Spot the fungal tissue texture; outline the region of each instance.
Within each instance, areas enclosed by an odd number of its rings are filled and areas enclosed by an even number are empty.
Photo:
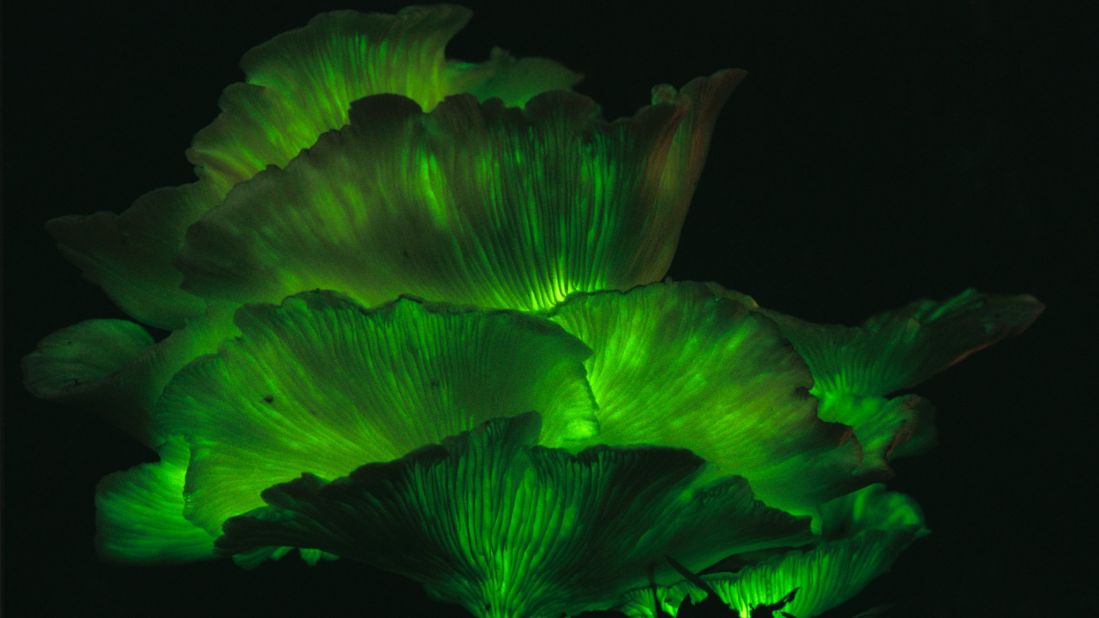
[[[464,7],[409,7],[393,15],[340,11],[324,14],[243,54],[244,80],[222,91],[217,118],[197,132],[187,154],[197,178],[140,195],[127,209],[58,218],[45,224],[62,253],[118,305],[118,317],[84,321],[47,335],[23,361],[26,387],[38,397],[89,409],[159,454],[159,460],[110,474],[96,488],[97,548],[104,561],[149,564],[231,559],[248,569],[295,551],[309,567],[335,558],[397,573],[422,584],[426,594],[482,617],[553,617],[607,609],[629,616],[674,616],[690,603],[717,602],[741,617],[771,611],[808,618],[851,599],[928,531],[916,500],[889,489],[894,459],[924,454],[936,441],[931,404],[911,389],[970,354],[1025,330],[1043,310],[1034,297],[965,291],[945,300],[920,300],[853,325],[814,325],[716,283],[665,280],[719,114],[746,72],[727,68],[677,86],[658,84],[633,116],[606,121],[595,101],[572,90],[581,74],[548,58],[514,56],[497,48],[481,63],[447,58],[446,44],[472,17]]]

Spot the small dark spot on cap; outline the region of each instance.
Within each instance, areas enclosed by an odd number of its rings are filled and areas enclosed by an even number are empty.
[[[268,394],[263,397],[263,401],[269,404],[273,403],[274,399],[273,395]]]

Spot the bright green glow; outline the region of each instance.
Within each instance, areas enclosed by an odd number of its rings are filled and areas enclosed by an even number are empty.
[[[691,590],[690,585],[684,581],[671,586],[647,587],[634,589],[624,594],[614,610],[630,618],[664,618],[663,614],[658,615],[655,608],[659,607],[660,611],[671,616],[676,616],[681,605]]]
[[[150,416],[154,404],[173,375],[195,358],[216,351],[221,342],[237,333],[230,308],[212,303],[202,316],[188,320],[188,324],[157,344],[140,325],[122,320],[91,320],[57,331],[39,343],[35,351],[24,359],[25,382],[29,390],[38,397],[75,404],[94,410],[149,447],[158,447],[165,438],[151,427]]]
[[[445,70],[445,80],[449,86],[447,94],[463,92],[471,94],[481,101],[499,97],[508,107],[521,107],[535,94],[557,89],[565,90],[576,84],[581,76],[556,62],[542,58],[514,58],[501,48],[493,48],[489,61],[479,64],[448,60]],[[434,106],[423,106],[428,110]]]
[[[822,419],[851,425],[866,449],[866,467],[885,467],[887,457],[918,452],[933,441],[930,404],[914,396],[888,399],[887,395],[916,385],[974,352],[1025,330],[1044,309],[1033,297],[1026,295],[1012,296],[990,295],[968,290],[943,302],[924,300],[873,317],[857,327],[812,324],[772,311],[762,310],[776,322],[808,364],[814,376],[813,394],[822,400],[820,415]]]
[[[880,484],[836,500],[823,510],[824,541],[810,551],[795,551],[748,568],[733,576],[709,575],[704,577],[726,605],[739,610],[741,616],[747,618],[751,607],[763,603],[774,603],[795,588],[799,588],[796,598],[783,610],[801,618],[816,616],[848,600],[874,579],[888,571],[897,556],[917,538],[927,533],[919,507],[907,496],[885,491]]]
[[[311,548],[295,548],[284,546],[266,546],[250,552],[243,552],[232,556],[234,563],[241,568],[250,569],[257,567],[267,560],[277,561],[295,549],[298,549],[298,553],[303,562],[309,566],[314,566],[322,560],[338,560],[338,555]]]
[[[260,490],[308,471],[330,479],[344,475],[366,462],[391,460],[465,430],[490,417],[539,409],[546,416],[545,443],[564,444],[590,436],[595,430],[594,405],[582,364],[590,350],[549,322],[512,312],[491,312],[432,305],[406,299],[369,311],[340,296],[311,292],[287,299],[281,306],[249,306],[237,311],[236,322],[243,336],[225,344],[217,355],[199,360],[177,373],[157,404],[156,417],[162,435],[187,435],[193,452],[186,485],[188,518],[215,534],[227,517],[261,506]]]
[[[187,443],[179,437],[168,440],[159,450],[161,459],[158,463],[143,464],[126,471],[109,475],[100,482],[96,496],[97,518],[97,547],[104,558],[114,561],[145,563],[182,562],[214,558],[214,536],[185,519],[183,490],[189,455]]]
[[[595,350],[585,364],[597,403],[600,431],[591,442],[619,445],[650,444],[688,448],[714,464],[713,474],[738,474],[747,477],[759,497],[773,506],[803,509],[850,491],[864,482],[851,475],[860,464],[860,450],[846,426],[822,423],[817,417],[817,401],[806,393],[813,384],[807,367],[770,320],[753,311],[754,307],[724,296],[703,283],[661,283],[637,288],[627,293],[609,292],[576,295],[549,313],[549,317]]]
[[[800,618],[812,618],[850,599],[874,579],[887,572],[898,555],[916,539],[927,534],[921,511],[912,499],[902,494],[885,491],[883,485],[874,485],[822,505],[817,519],[818,541],[812,548],[779,553],[733,573],[713,573],[702,576],[723,602],[744,618],[748,618],[752,607],[762,604],[774,604],[798,587],[795,599],[782,610]],[[683,602],[700,601],[707,594],[686,582],[656,590],[663,610],[675,617]],[[651,589],[639,589],[627,594],[617,609],[633,618],[651,618],[655,615]]]
[[[916,395],[908,395],[892,398],[829,392],[815,392],[821,401],[819,412],[820,419],[851,425],[864,451],[864,460],[860,470],[870,474],[873,470],[888,470],[888,460],[906,453],[919,453],[933,446],[935,440],[934,409],[930,402]]]
[[[179,288],[182,278],[171,262],[182,246],[186,229],[222,201],[231,188],[269,166],[283,166],[326,131],[346,125],[351,101],[373,94],[394,93],[410,97],[425,109],[432,109],[444,96],[469,91],[483,98],[501,96],[508,105],[520,105],[536,93],[572,87],[580,76],[551,61],[542,59],[515,59],[496,49],[488,62],[473,64],[445,60],[444,45],[470,19],[470,11],[456,6],[409,7],[394,15],[340,11],[318,15],[306,27],[282,34],[248,52],[241,61],[247,81],[229,86],[220,97],[221,115],[197,134],[186,156],[195,166],[198,183],[154,191],[141,197],[122,216],[111,213],[65,217],[51,221],[48,227],[66,257],[82,269],[86,277],[99,284],[123,310],[142,322],[169,329],[179,328],[186,318],[202,315],[203,300]]]
[[[477,90],[482,97],[506,96],[508,104],[520,105],[539,92],[572,87],[580,76],[551,61],[540,59],[516,60],[497,50],[489,62],[479,65],[446,61],[444,51],[447,42],[471,19],[470,10],[455,6],[408,7],[395,15],[339,11],[317,15],[306,27],[282,34],[246,53],[241,62],[248,80],[227,88],[220,103],[223,113],[214,123],[197,134],[187,157],[195,165],[200,176],[227,190],[270,165],[282,167],[326,131],[346,125],[351,101],[373,94],[390,93],[406,96],[430,111],[447,95]]]
[[[533,413],[492,422],[391,463],[367,465],[330,484],[312,475],[264,491],[264,499],[270,506],[228,521],[218,546],[233,553],[270,545],[313,546],[420,580],[434,597],[462,604],[476,616],[502,618],[551,617],[610,606],[624,591],[644,584],[655,566],[657,581],[669,580],[664,555],[674,554],[679,561],[698,568],[726,555],[804,542],[807,523],[755,501],[745,480],[734,477],[695,491],[690,486],[704,462],[686,450],[657,448],[625,449],[598,447],[573,455],[563,450],[537,447],[539,418]]]
[[[478,616],[550,616],[615,606],[633,616],[652,616],[655,603],[674,616],[684,598],[704,594],[668,568],[667,555],[692,568],[748,566],[703,576],[740,615],[801,589],[786,611],[801,618],[816,615],[855,595],[925,530],[917,505],[878,486],[828,501],[889,472],[888,458],[919,451],[932,441],[931,404],[913,395],[890,398],[977,350],[1026,328],[1042,309],[1034,299],[964,293],[941,304],[924,300],[851,328],[814,325],[761,308],[749,297],[709,284],[651,284],[666,273],[719,110],[743,73],[724,70],[682,88],[655,87],[651,105],[631,118],[606,124],[591,100],[566,92],[579,76],[549,59],[514,59],[499,49],[480,65],[444,59],[444,46],[471,16],[458,6],[403,9],[397,16],[331,12],[250,51],[242,61],[247,80],[223,91],[218,119],[197,134],[187,155],[196,168],[197,183],[147,193],[123,213],[61,218],[48,224],[62,252],[137,320],[175,331],[159,344],[134,322],[93,319],[52,334],[25,360],[26,384],[39,397],[91,405],[157,452],[162,460],[108,476],[97,491],[99,549],[110,560],[143,563],[192,561],[215,556],[214,537],[245,568],[298,549],[307,564],[344,555],[413,577],[442,599],[460,602]],[[541,312],[541,317],[400,300],[373,310],[363,309],[409,293],[444,302]],[[234,312],[243,301],[270,301],[313,288],[337,289],[356,300],[317,291]],[[788,551],[810,539],[808,523],[789,513],[815,513],[813,545]]]
[[[370,306],[405,293],[440,301],[518,309],[548,309],[576,290],[624,289],[661,278],[670,263],[693,188],[701,170],[716,113],[743,74],[737,70],[691,81],[679,94],[669,87],[657,88],[654,105],[623,121],[601,121],[596,103],[579,95],[558,91],[536,96],[521,110],[464,97],[449,98],[427,115],[411,100],[390,96],[369,97],[352,106],[350,126],[325,136],[284,169],[265,172],[237,188],[222,204],[189,230],[180,263],[186,274],[184,286],[202,295],[232,300],[277,302],[286,295],[309,289],[337,289]]]
[[[108,475],[99,484],[96,495],[97,519],[97,549],[104,559],[124,563],[151,564],[196,561],[218,557],[214,547],[215,536],[185,518],[184,490],[190,450],[185,439],[179,436],[168,438],[158,449],[160,462],[140,465],[129,470]],[[255,566],[267,559],[277,560],[294,549],[289,547],[266,547],[263,551],[233,556],[237,564],[246,568]],[[312,566],[322,559],[336,559],[335,555],[315,549],[301,548],[299,554],[304,562]]]
[[[805,357],[817,380],[817,388],[823,392],[884,396],[916,385],[965,358],[970,354],[1023,331],[1037,318],[1043,308],[1031,295],[1006,296],[979,293],[971,289],[942,302],[922,300],[868,319],[859,327],[816,325],[774,312],[767,312]]]

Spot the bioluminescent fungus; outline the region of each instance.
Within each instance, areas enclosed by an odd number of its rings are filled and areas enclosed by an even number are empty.
[[[555,616],[608,607],[622,594],[652,578],[669,583],[678,578],[673,570],[653,571],[667,553],[675,553],[685,564],[700,568],[730,555],[801,544],[809,540],[809,522],[755,501],[747,482],[736,476],[698,487],[692,483],[705,462],[685,449],[592,447],[574,455],[564,450],[540,447],[536,412],[495,421],[390,463],[368,465],[329,483],[310,474],[262,493],[269,506],[229,521],[218,544],[228,551],[243,552],[273,545],[307,545],[366,562],[422,581],[433,596],[462,603],[476,615],[488,617]]]
[[[592,99],[560,90],[535,96],[522,109],[506,107],[500,99],[481,103],[470,95],[449,97],[428,114],[409,98],[383,94],[365,98],[351,105],[349,126],[327,134],[282,169],[271,169],[242,184],[189,230],[177,264],[184,273],[183,287],[204,297],[234,302],[275,302],[286,295],[310,289],[337,289],[364,303],[377,304],[404,292],[442,301],[527,310],[549,309],[575,291],[625,289],[661,278],[668,270],[691,196],[707,152],[709,137],[718,110],[743,73],[725,71],[693,81],[678,92],[666,86],[654,89],[653,104],[630,118],[607,123]]]
[[[808,394],[813,382],[808,367],[772,321],[744,303],[725,297],[700,283],[653,283],[624,293],[613,291],[574,295],[547,315],[594,350],[585,365],[598,405],[599,432],[592,441],[616,445],[656,444],[690,449],[712,464],[707,475],[738,474],[747,478],[758,496],[769,504],[786,508],[804,508],[832,499],[870,482],[854,475],[862,460],[860,446],[847,425],[822,422],[817,415],[817,399]]]
[[[216,352],[221,342],[236,334],[232,307],[212,303],[202,315],[188,320],[186,325],[157,343],[141,325],[124,320],[89,320],[67,327],[48,336],[23,361],[25,384],[32,393],[41,398],[73,404],[93,410],[147,446],[156,447],[162,440],[152,426],[152,408],[170,379],[181,369],[199,356]]]
[[[761,606],[773,606],[797,590],[781,609],[795,616],[816,616],[850,599],[868,583],[887,571],[899,554],[914,541],[928,532],[918,505],[906,495],[886,491],[882,485],[876,484],[820,505],[814,512],[814,540],[802,548],[766,550],[753,553],[738,562],[736,572],[711,571],[700,576],[708,591],[686,580],[669,587],[644,587],[631,592],[617,609],[631,617],[650,618],[656,616],[656,608],[675,617],[682,604],[701,601],[710,591],[741,616],[749,616],[752,609]]]
[[[486,617],[552,616],[612,608],[631,616],[671,615],[709,595],[742,616],[775,608],[806,618],[843,603],[888,569],[906,547],[927,532],[917,503],[880,485],[892,476],[891,460],[925,451],[935,438],[930,404],[908,390],[975,351],[1023,331],[1043,309],[1034,298],[965,292],[943,302],[920,301],[852,327],[811,324],[760,306],[750,297],[715,284],[665,281],[718,112],[745,73],[733,69],[653,91],[651,103],[631,117],[607,123],[592,100],[569,91],[579,75],[545,58],[514,59],[498,49],[481,65],[445,59],[443,46],[470,17],[465,8],[413,7],[394,15],[330,12],[247,53],[244,82],[225,89],[218,119],[197,134],[188,153],[199,180],[144,195],[125,213],[60,218],[47,225],[64,252],[134,320],[172,333],[158,342],[137,322],[113,319],[85,321],[47,336],[24,361],[26,386],[39,397],[90,407],[158,453],[160,460],[106,476],[97,492],[99,552],[108,560],[143,564],[227,558],[251,568],[296,549],[309,565],[332,557],[361,561],[421,582],[430,595]]]
[[[943,302],[924,300],[870,318],[858,327],[813,324],[772,311],[764,310],[807,362],[814,379],[812,393],[821,401],[820,418],[852,426],[864,448],[867,465],[886,465],[887,459],[920,452],[934,441],[931,404],[912,393],[888,399],[888,396],[911,388],[972,354],[1005,338],[1021,333],[1039,316],[1044,307],[1030,295],[989,295],[967,290]]]
[[[395,15],[343,11],[321,14],[302,29],[286,33],[247,52],[241,63],[247,81],[227,87],[219,102],[222,112],[212,124],[198,132],[186,157],[196,167],[197,183],[157,190],[142,196],[123,214],[106,213],[52,220],[47,226],[65,256],[82,269],[86,277],[100,285],[126,313],[146,324],[172,329],[182,326],[185,319],[203,314],[203,299],[180,288],[181,274],[171,263],[181,248],[187,228],[221,203],[232,188],[270,166],[283,167],[325,132],[346,125],[351,102],[369,95],[383,93],[401,94],[428,111],[449,95],[468,92],[481,99],[499,98],[511,105],[520,105],[537,93],[571,87],[581,76],[547,59],[515,59],[498,49],[488,62],[477,64],[445,59],[445,43],[470,20],[471,12],[458,6],[442,6],[410,7]]]

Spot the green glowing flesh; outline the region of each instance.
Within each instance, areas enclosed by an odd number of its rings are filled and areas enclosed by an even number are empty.
[[[822,419],[851,425],[867,451],[867,466],[876,460],[884,466],[885,458],[918,452],[933,442],[930,404],[914,397],[887,399],[888,395],[916,385],[977,351],[1023,331],[1037,318],[1043,308],[1033,297],[990,295],[968,290],[943,302],[923,300],[871,318],[858,327],[813,324],[771,311],[763,311],[776,322],[808,364],[814,378],[813,394],[821,399],[820,415]]]
[[[185,519],[183,490],[189,455],[187,444],[182,438],[172,438],[160,446],[160,462],[139,465],[129,470],[108,475],[99,484],[96,495],[97,517],[97,548],[104,558],[112,561],[144,563],[183,562],[215,557],[214,536]]]
[[[108,475],[99,484],[96,495],[97,519],[96,547],[104,559],[114,562],[137,564],[154,564],[198,561],[217,557],[214,546],[214,535],[185,518],[185,481],[189,460],[189,448],[184,437],[173,436],[158,447],[160,462],[139,465],[129,470]],[[295,548],[283,547],[266,547],[259,551],[233,557],[242,567],[252,567],[268,559],[277,560]],[[335,555],[315,549],[299,548],[299,554],[304,562],[312,566],[322,559],[336,559]]]
[[[285,546],[265,546],[252,551],[232,555],[233,562],[241,568],[250,569],[255,568],[267,560],[276,561],[296,549],[303,562],[310,566],[314,566],[322,560],[336,560],[340,556],[313,548],[296,548]]]
[[[744,479],[732,478],[692,492],[690,484],[704,462],[686,450],[657,448],[623,449],[596,447],[577,454],[538,446],[538,414],[532,413],[494,421],[393,462],[362,466],[347,477],[328,483],[310,474],[263,492],[268,506],[228,521],[217,546],[231,553],[272,545],[317,547],[417,579],[437,598],[460,603],[477,616],[507,618],[553,616],[609,606],[624,590],[645,584],[655,566],[657,582],[669,577],[664,556],[671,554],[684,563],[699,568],[725,555],[804,542],[807,523],[755,501]]]
[[[576,295],[552,311],[548,316],[595,351],[585,364],[597,403],[600,431],[591,441],[621,446],[648,444],[688,448],[714,465],[713,474],[740,474],[749,479],[757,495],[768,504],[789,509],[802,509],[843,494],[867,482],[851,475],[860,464],[860,450],[848,427],[821,422],[817,417],[817,401],[807,394],[812,382],[808,368],[770,320],[753,311],[753,307],[719,295],[706,285],[693,283],[661,283],[640,287],[626,293],[608,292]]]
[[[874,485],[822,505],[814,525],[818,529],[817,542],[809,548],[784,552],[771,552],[771,556],[745,566],[736,573],[709,573],[701,576],[724,603],[743,617],[748,618],[752,607],[763,604],[773,605],[797,587],[797,595],[781,610],[799,618],[817,616],[851,598],[873,580],[888,571],[899,554],[916,539],[927,534],[921,511],[912,499],[901,494],[885,491],[883,485]],[[683,603],[702,600],[707,594],[686,581],[654,591],[664,612],[676,616]],[[632,618],[653,618],[655,614],[652,588],[642,588],[626,594],[618,609]]]
[[[182,246],[186,228],[223,200],[231,188],[269,166],[283,166],[304,149],[313,145],[322,133],[346,125],[351,101],[373,94],[393,93],[407,96],[429,110],[446,96],[470,90],[480,97],[502,96],[508,104],[519,105],[538,92],[571,87],[580,76],[551,61],[542,59],[513,59],[497,49],[489,61],[479,65],[444,60],[444,46],[469,19],[469,10],[454,6],[408,7],[395,16],[341,11],[319,15],[304,28],[285,33],[247,53],[242,60],[247,82],[230,85],[220,97],[221,114],[196,136],[187,154],[199,179],[198,183],[154,191],[138,199],[127,212],[65,217],[50,222],[48,228],[67,257],[104,290],[124,311],[142,322],[169,329],[178,328],[186,318],[202,314],[202,299],[180,289],[181,276],[171,262]]]
[[[704,577],[725,604],[738,610],[746,617],[751,607],[763,603],[774,603],[795,588],[799,589],[795,599],[782,610],[801,618],[816,616],[850,599],[874,579],[888,571],[899,554],[917,538],[927,533],[919,507],[905,495],[885,491],[880,484],[841,498],[826,506],[822,513],[824,528],[822,540],[815,548],[805,551],[794,551],[747,568],[734,576],[708,575]]]
[[[197,134],[188,155],[200,175],[226,190],[271,165],[282,167],[326,131],[346,125],[351,101],[373,94],[390,93],[406,96],[428,111],[447,96],[476,88],[483,97],[506,95],[509,104],[520,104],[541,91],[570,88],[580,76],[553,62],[541,59],[516,60],[499,51],[485,64],[447,63],[444,53],[446,44],[468,21],[472,13],[460,6],[407,7],[396,15],[339,11],[318,15],[304,28],[284,33],[246,53],[241,62],[248,81],[228,87],[219,102],[223,112],[214,123]]]
[[[238,186],[222,204],[189,230],[179,264],[185,272],[184,286],[202,295],[238,301],[273,301],[307,289],[337,289],[370,306],[407,292],[432,300],[519,309],[547,309],[577,290],[623,289],[662,278],[670,262],[693,189],[701,170],[717,112],[743,73],[725,71],[691,82],[679,93],[664,87],[655,89],[654,104],[631,118],[610,123],[600,120],[597,106],[584,96],[558,91],[535,96],[522,111],[492,102],[480,104],[471,96],[451,97],[427,115],[411,100],[393,96],[368,97],[352,106],[350,126],[326,135],[284,169],[269,170]]]
[[[820,396],[819,417],[828,421],[840,422],[852,427],[863,448],[864,456],[860,471],[868,473],[875,471],[890,471],[888,461],[905,454],[915,454],[929,449],[935,441],[934,408],[930,402],[916,395],[908,395],[892,398],[829,393]]]
[[[858,327],[811,324],[789,316],[767,311],[807,361],[817,381],[816,388],[823,392],[882,396],[917,385],[975,352],[1023,331],[1037,318],[1044,307],[1030,295],[1009,296],[984,294],[968,290],[943,302],[924,300],[870,318]]]
[[[69,403],[94,410],[147,446],[156,447],[165,437],[156,433],[150,421],[153,406],[171,377],[193,359],[216,351],[220,343],[237,332],[232,322],[232,311],[228,307],[212,304],[202,316],[190,319],[185,327],[158,343],[138,324],[121,320],[91,320],[57,331],[41,341],[35,351],[24,359],[25,384],[37,397]]]
[[[665,614],[675,617],[678,613],[680,606],[691,590],[690,585],[684,581],[671,586],[645,587],[632,590],[624,594],[618,604],[614,607],[615,611],[630,618],[665,618]]]
[[[37,397],[54,400],[78,400],[94,393],[107,378],[131,363],[155,343],[153,339],[140,325],[128,321],[103,319],[84,321],[55,332],[40,341],[34,352],[23,358],[24,384]]]
[[[457,61],[448,61],[445,70],[448,93],[469,93],[481,101],[499,97],[508,107],[521,107],[536,94],[553,90],[566,90],[580,81],[580,75],[554,61],[542,58],[514,58],[501,48],[493,48],[489,61],[482,63],[472,63]],[[426,110],[432,107],[423,106]]]
[[[186,229],[224,196],[207,183],[199,182],[179,187],[158,189],[141,196],[122,214],[100,212],[87,216],[67,216],[50,220],[45,226],[65,257],[81,269],[85,277],[100,286],[121,309],[140,322],[167,329],[180,328],[188,318],[202,315],[204,303],[201,299],[181,289],[182,275],[170,262],[179,251]]]
[[[513,312],[486,312],[403,299],[369,311],[338,295],[315,292],[289,298],[280,306],[247,306],[235,315],[243,336],[224,345],[218,355],[198,360],[174,376],[158,403],[156,417],[162,435],[186,434],[193,449],[187,479],[188,518],[215,533],[227,517],[260,506],[260,490],[308,471],[330,479],[344,475],[366,462],[391,460],[491,417],[540,409],[545,414],[547,444],[563,444],[590,436],[595,431],[594,404],[582,364],[591,351],[550,322]]]

